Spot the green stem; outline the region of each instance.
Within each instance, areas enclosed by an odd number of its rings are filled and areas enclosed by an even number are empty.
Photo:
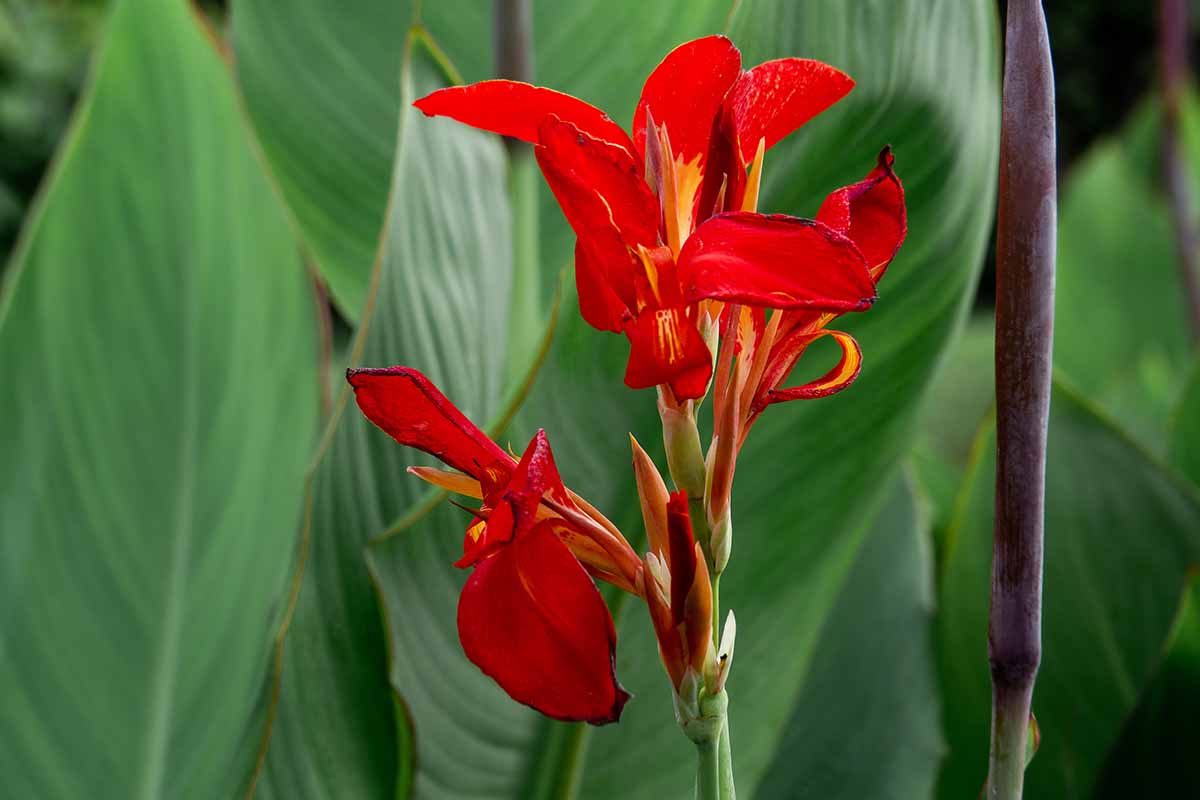
[[[696,742],[698,758],[696,785],[696,800],[724,800],[721,791],[719,747],[719,737]]]
[[[987,800],[1021,800],[1023,789],[1023,780],[1027,758],[1027,742],[1033,685],[1031,680],[1026,686],[997,685],[994,689],[992,735],[988,780],[986,790]]]
[[[696,800],[734,800],[732,765],[727,726],[727,695],[723,691],[715,695],[701,695],[698,704],[699,715],[679,719],[685,735],[696,745],[698,758],[696,785]]]
[[[736,800],[736,795],[733,771],[733,767],[728,716],[727,715],[720,735],[719,748],[719,777],[722,800]]]

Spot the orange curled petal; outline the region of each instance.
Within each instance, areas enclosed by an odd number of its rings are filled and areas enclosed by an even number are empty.
[[[843,332],[823,330],[809,336],[808,342],[804,346],[825,335],[832,336],[842,348],[842,357],[832,369],[819,379],[800,386],[779,390],[770,390],[766,396],[766,404],[799,399],[815,399],[835,394],[850,385],[858,377],[862,363],[862,355],[861,348],[853,337]]]

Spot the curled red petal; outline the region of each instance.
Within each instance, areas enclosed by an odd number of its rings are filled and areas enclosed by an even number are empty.
[[[688,595],[692,588],[696,573],[696,558],[695,545],[688,507],[688,498],[685,492],[677,491],[670,495],[667,510],[667,523],[669,547],[668,566],[671,576],[671,592],[670,605],[673,624],[678,625],[683,622]]]
[[[831,311],[855,311],[868,309],[875,300],[875,288],[861,254],[848,238],[819,222],[786,216],[736,212],[715,216],[701,225],[680,250],[678,269],[688,302],[715,299],[777,309],[815,309]]]
[[[470,126],[533,143],[537,142],[539,125],[551,114],[568,121],[597,139],[609,142],[634,155],[632,142],[624,130],[601,110],[573,96],[546,88],[509,80],[489,80],[473,84],[440,89],[416,101],[412,104],[428,116],[447,116]]]
[[[638,154],[645,154],[647,109],[656,125],[665,125],[674,156],[687,164],[706,154],[712,126],[726,94],[741,72],[741,54],[727,37],[716,35],[687,42],[672,50],[652,72],[645,82],[633,121],[633,138]]]
[[[894,159],[890,147],[886,147],[879,153],[877,165],[864,180],[836,191],[827,197],[817,216],[817,220],[846,235],[853,241],[865,258],[874,281],[878,282],[906,237],[907,226],[903,187],[893,169]]]
[[[862,351],[855,339],[848,334],[837,331],[822,330],[815,333],[798,335],[790,346],[798,349],[801,353],[814,341],[826,335],[832,336],[842,349],[842,354],[838,363],[822,377],[800,386],[783,389],[768,389],[760,405],[799,399],[816,399],[837,393],[849,386],[859,375],[862,363]]]
[[[368,419],[400,443],[429,453],[448,465],[481,481],[485,490],[499,480],[505,480],[516,462],[449,401],[425,375],[410,367],[396,366],[386,368],[348,369],[346,376],[354,391],[359,408]]]
[[[627,245],[653,247],[657,244],[659,210],[657,201],[642,177],[639,163],[622,148],[594,138],[572,123],[550,116],[539,127],[537,158],[569,222],[579,236],[601,223],[615,225]],[[604,201],[602,206],[584,207],[570,195],[585,189],[598,194]],[[580,220],[577,216],[584,212],[603,215],[601,220]],[[565,185],[569,180],[574,186]]]
[[[616,681],[614,659],[616,636],[611,616],[600,594],[584,568],[546,524],[540,524],[476,566],[459,596],[458,623],[460,640],[467,657],[514,699],[556,719],[604,724],[616,721],[630,695]]]
[[[631,351],[624,382],[631,388],[646,388],[668,383],[679,400],[702,397],[712,372],[712,357],[707,345],[695,325],[686,315],[683,309],[646,310],[625,329],[631,344]]]
[[[759,140],[764,138],[767,149],[848,94],[855,82],[836,68],[815,60],[796,58],[785,58],[763,63],[743,73],[731,89],[726,103],[734,118],[743,162],[748,163],[753,159]]]

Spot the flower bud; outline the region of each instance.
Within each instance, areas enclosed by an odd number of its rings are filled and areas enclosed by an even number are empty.
[[[666,403],[660,392],[658,405],[663,427],[664,442],[669,470],[676,488],[693,497],[702,497],[705,485],[705,462],[695,417],[689,402],[681,407]]]
[[[650,551],[664,558],[667,552],[667,509],[669,494],[665,483],[653,461],[645,452],[631,433],[630,438],[633,455],[633,465],[639,498]]]

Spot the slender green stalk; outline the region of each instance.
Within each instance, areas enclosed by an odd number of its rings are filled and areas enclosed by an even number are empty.
[[[989,655],[993,692],[993,725],[986,796],[991,800],[1019,800],[1022,795],[1027,735],[1034,685],[1041,657],[1041,619],[1045,457],[1050,398],[1056,227],[1056,165],[1053,73],[1045,19],[1039,0],[1008,0],[997,236],[996,373],[997,453],[993,569],[989,632]]]
[[[722,800],[736,800],[736,795],[733,768],[730,734],[728,717],[727,715],[720,735],[719,748],[719,765],[720,773],[719,778]]]
[[[696,786],[696,800],[723,800],[720,783],[719,737],[696,742],[698,756]]]

